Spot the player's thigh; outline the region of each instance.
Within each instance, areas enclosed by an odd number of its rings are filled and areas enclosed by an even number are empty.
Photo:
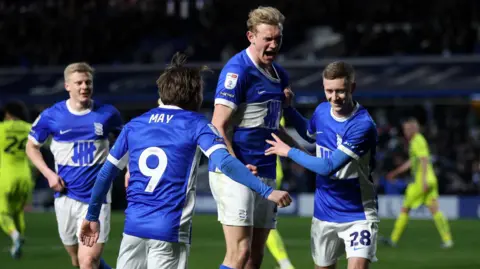
[[[409,184],[405,192],[404,200],[403,203],[403,207],[406,208],[413,209],[417,208],[423,204],[424,202],[425,197],[422,189],[420,185],[414,184]]]
[[[209,181],[212,194],[217,204],[218,219],[223,225],[232,226],[253,226],[254,220],[254,207],[255,197],[253,191],[247,187],[234,181],[223,174],[219,173],[209,172]]]
[[[376,254],[377,245],[378,227],[378,223],[374,222],[362,221],[360,222],[355,222],[349,223],[339,224],[337,230],[339,231],[338,236],[343,239],[344,242],[347,259],[353,258],[354,257],[368,260],[369,262],[373,262],[377,261]],[[359,259],[353,259],[352,262],[353,263]],[[360,259],[357,263],[363,263]]]
[[[189,244],[181,243],[176,243],[150,239],[147,242],[148,252],[147,257],[148,269],[186,269],[188,264],[188,259],[190,248]]]
[[[97,243],[105,243],[108,241],[110,229],[111,209],[111,205],[109,204],[102,204],[102,205],[99,217],[100,229],[99,239],[98,239]],[[81,212],[78,216],[77,223],[77,236],[79,239],[81,224],[85,218],[87,214],[88,210],[88,204],[80,202],[77,203],[81,203],[80,208],[81,206]]]
[[[72,246],[78,244],[77,232],[78,228],[78,219],[74,212],[76,211],[75,204],[76,201],[64,195],[59,197],[55,198],[54,204],[58,230],[62,243],[67,246]]]
[[[123,236],[120,247],[119,251],[119,255],[117,259],[116,269],[143,269],[147,268],[147,239],[145,239],[125,234]]]
[[[314,262],[317,267],[328,267],[332,266],[336,264],[338,258],[343,254],[344,250],[344,244],[343,239],[338,236],[336,228],[335,223],[328,222],[319,220],[314,217],[312,218],[311,233],[311,252]]]
[[[439,195],[438,188],[438,184],[435,182],[434,182],[430,185],[429,186],[429,190],[427,193],[425,197],[425,205],[429,207],[435,206],[438,207],[438,200]],[[439,209],[437,208],[436,208],[437,210]],[[435,204],[436,202],[437,204]]]
[[[254,228],[264,229],[268,229],[268,230],[276,228],[277,220],[277,210],[278,212],[277,205],[273,202],[268,200],[259,195],[260,194],[255,193],[254,214]],[[262,181],[273,188],[275,188],[276,181],[273,179],[261,178]]]
[[[15,196],[17,200],[18,203],[17,203],[15,208],[16,212],[21,211],[23,211],[26,204],[30,202],[32,197],[33,185],[33,184],[30,178],[24,178],[26,179],[19,180],[18,183],[18,187]]]

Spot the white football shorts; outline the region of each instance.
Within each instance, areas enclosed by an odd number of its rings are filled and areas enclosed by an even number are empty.
[[[252,226],[255,228],[276,229],[277,207],[275,203],[264,198],[254,191],[247,187],[229,178],[222,173],[213,172],[209,172],[209,181],[211,190],[214,198],[217,204],[218,219],[223,225],[238,226]],[[276,183],[275,179],[259,178],[266,184],[276,189]]]
[[[190,249],[190,245],[185,243],[175,243],[158,240],[141,238],[125,234],[123,235],[116,267],[118,269],[186,269],[188,264],[188,258]]]
[[[62,243],[67,246],[75,245],[79,243],[79,236],[81,225],[86,216],[88,209],[88,204],[73,199],[64,195],[55,199],[54,204],[59,233]],[[111,204],[103,204],[99,215],[100,229],[100,234],[97,243],[107,243],[110,229]]]
[[[311,229],[311,249],[312,257],[316,265],[324,267],[329,266],[336,263],[338,258],[345,253],[347,258],[354,257],[366,258],[372,262],[377,262],[376,254],[378,227],[378,223],[367,221],[358,221],[346,223],[337,223],[322,221],[313,217]]]

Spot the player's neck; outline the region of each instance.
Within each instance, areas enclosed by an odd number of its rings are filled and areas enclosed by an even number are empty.
[[[13,120],[17,120],[17,118],[10,115],[11,114],[6,113],[4,117],[5,122],[6,121]]]
[[[82,112],[91,108],[92,101],[91,99],[86,102],[81,102],[75,101],[71,98],[67,100],[69,107],[76,112]]]
[[[272,64],[265,64],[261,62],[258,56],[256,51],[255,50],[252,46],[249,46],[247,49],[250,56],[251,56],[251,60],[259,67],[267,71],[268,72],[270,72],[271,67],[272,69]]]
[[[355,103],[353,100],[350,102],[345,104],[339,112],[333,110],[333,114],[337,117],[342,118],[346,118],[350,117],[352,113],[355,109]]]

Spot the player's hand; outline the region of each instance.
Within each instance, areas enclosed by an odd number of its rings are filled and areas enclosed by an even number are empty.
[[[80,239],[83,245],[90,247],[91,247],[96,244],[99,238],[100,228],[100,223],[97,221],[93,221],[83,220],[81,227],[80,234]]]
[[[256,176],[258,174],[257,167],[253,165],[249,164],[246,165],[246,166],[252,173],[252,174]]]
[[[295,95],[294,95],[293,91],[292,91],[290,86],[289,86],[285,88],[283,92],[284,92],[285,98],[284,103],[283,101],[283,106],[284,108],[292,106],[293,100]]]
[[[57,192],[63,192],[65,189],[65,184],[63,180],[59,175],[55,174],[54,175],[48,178],[47,178],[49,185],[50,188]]]
[[[389,181],[394,181],[394,180],[396,176],[394,173],[395,172],[390,172],[384,177]]]
[[[128,187],[130,176],[130,174],[128,170],[127,170],[124,177],[124,184],[125,188],[129,188]]]
[[[273,133],[272,132],[272,137],[276,140],[274,141],[270,140],[266,140],[267,143],[271,145],[272,146],[265,151],[265,155],[270,155],[275,154],[279,156],[286,157],[288,156],[288,153],[291,148],[291,147],[284,143],[278,136]]]
[[[429,189],[429,188],[428,184],[424,182],[422,185],[422,187],[423,193],[427,193]]]
[[[269,200],[276,203],[278,207],[282,208],[285,207],[289,206],[291,204],[292,200],[288,192],[284,191],[277,190],[273,190],[273,192],[266,198]]]

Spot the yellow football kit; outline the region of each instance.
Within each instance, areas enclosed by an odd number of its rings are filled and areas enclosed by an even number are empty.
[[[438,188],[437,179],[432,166],[429,148],[426,140],[422,134],[416,133],[410,142],[409,149],[409,157],[411,164],[411,174],[414,181],[406,189],[403,207],[413,209],[417,208],[421,205],[431,205],[432,201],[438,198]],[[425,177],[428,188],[427,192],[423,192],[423,181],[422,177],[424,172],[421,166],[421,158],[427,158],[428,161],[425,173]]]
[[[415,209],[422,205],[431,206],[433,202],[439,197],[437,179],[432,166],[429,149],[427,142],[423,135],[417,132],[411,139],[409,147],[409,159],[411,163],[411,174],[414,181],[413,183],[409,184],[405,192],[403,207],[407,209]],[[449,247],[453,245],[448,220],[440,210],[437,210],[432,216],[436,227],[442,239],[444,246]],[[401,236],[407,225],[409,216],[407,212],[401,212],[396,221],[390,239],[393,244],[397,244]],[[421,163],[421,158],[427,158],[428,160],[425,172]],[[423,178],[424,174],[428,190],[424,192],[423,183]]]
[[[8,235],[17,230],[22,235],[24,234],[25,226],[23,209],[25,205],[30,199],[34,184],[33,183],[30,163],[25,152],[25,147],[31,126],[29,123],[19,120],[9,120],[0,123],[0,226]]]

